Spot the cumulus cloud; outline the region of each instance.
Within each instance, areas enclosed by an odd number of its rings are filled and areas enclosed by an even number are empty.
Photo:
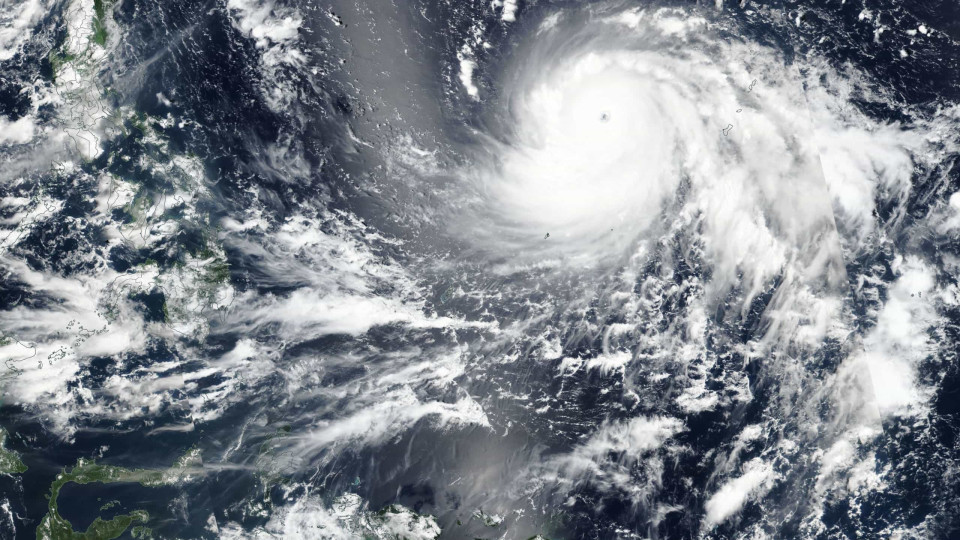
[[[320,496],[309,495],[301,496],[294,503],[277,509],[263,528],[248,532],[235,523],[228,523],[220,529],[220,537],[227,539],[265,540],[279,537],[288,538],[307,538],[317,536],[331,540],[351,540],[357,538],[368,538],[372,540],[385,540],[399,538],[411,540],[432,540],[442,532],[433,517],[420,515],[400,505],[391,505],[388,512],[375,512],[369,509],[367,503],[356,494],[348,493],[335,498],[331,503],[325,503]]]
[[[9,143],[20,144],[28,142],[33,138],[36,127],[32,118],[27,115],[15,121],[10,121],[4,117],[0,117],[0,143]]]
[[[723,522],[739,511],[749,502],[761,498],[773,487],[776,476],[770,464],[758,459],[754,459],[744,465],[743,474],[723,484],[705,503],[706,519],[706,524],[711,527]]]
[[[0,15],[0,62],[11,58],[19,51],[22,44],[31,37],[34,25],[38,23],[41,17],[48,13],[49,7],[43,0],[29,0],[16,2],[4,1],[0,6],[4,7]]]
[[[294,10],[277,6],[275,2],[268,0],[228,0],[227,6],[236,16],[234,20],[237,27],[245,34],[253,38],[258,47],[265,48],[271,44],[281,44],[290,42],[296,39],[303,21],[302,17]]]

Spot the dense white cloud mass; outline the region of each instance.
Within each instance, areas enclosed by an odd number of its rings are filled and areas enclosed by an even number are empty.
[[[947,90],[935,99],[877,75],[887,64],[898,77],[930,68],[930,45],[960,50],[933,21],[909,22],[903,10],[751,4],[669,7],[615,1],[568,5],[512,0],[469,2],[308,2],[296,0],[222,0],[212,4],[28,0],[0,13],[0,343],[0,427],[10,432],[8,456],[24,455],[32,468],[0,496],[0,536],[56,517],[22,487],[60,477],[81,458],[156,471],[184,455],[204,455],[195,479],[177,481],[148,524],[167,537],[280,538],[705,538],[938,537],[957,523],[956,412],[949,393],[957,368],[960,109]],[[867,33],[870,55],[837,59],[838,51],[864,40],[843,27]]]

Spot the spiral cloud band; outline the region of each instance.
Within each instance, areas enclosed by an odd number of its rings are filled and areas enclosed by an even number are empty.
[[[866,0],[783,2],[514,1],[218,0],[27,0],[0,21],[0,538],[109,535],[166,538],[504,538],[953,538],[960,529],[958,411],[960,316],[960,35],[946,3]]]
[[[552,257],[581,265],[621,259],[637,242],[653,237],[649,230],[669,212],[703,223],[703,238],[720,275],[745,271],[747,283],[760,284],[789,262],[808,266],[807,274],[841,271],[830,201],[812,138],[809,114],[795,69],[784,68],[784,59],[770,48],[714,38],[705,20],[669,10],[653,13],[631,10],[615,14],[592,15],[588,20],[562,20],[530,37],[508,66],[495,102],[510,132],[489,142],[493,162],[463,175],[479,202],[467,217],[481,232],[478,240],[494,252],[506,243],[521,260]]]

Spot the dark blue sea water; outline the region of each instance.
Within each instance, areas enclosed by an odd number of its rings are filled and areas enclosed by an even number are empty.
[[[957,344],[960,207],[960,11],[948,2],[845,1],[753,3],[541,2],[484,2],[104,1],[107,38],[101,45],[89,36],[96,9],[84,2],[28,0],[39,12],[0,22],[9,58],[0,55],[0,333],[0,424],[29,471],[0,477],[0,537],[35,538],[54,478],[83,459],[125,468],[174,471],[181,456],[195,448],[203,458],[190,472],[155,488],[128,482],[65,485],[58,511],[75,529],[137,509],[147,509],[155,538],[953,538],[959,534]],[[99,149],[73,144],[95,134]],[[601,111],[616,133],[596,127]]]

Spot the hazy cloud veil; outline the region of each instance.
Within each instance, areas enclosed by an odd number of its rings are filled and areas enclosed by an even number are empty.
[[[163,538],[949,538],[960,533],[957,472],[960,183],[960,14],[945,4],[868,0],[755,3],[502,1],[312,2],[293,0],[30,0],[8,5],[0,18],[0,537],[35,538],[49,531],[108,526],[123,534]]]

